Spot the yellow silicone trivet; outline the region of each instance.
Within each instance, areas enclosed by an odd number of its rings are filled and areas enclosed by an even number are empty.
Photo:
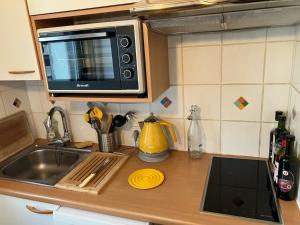
[[[128,177],[128,181],[131,186],[138,189],[149,189],[154,188],[160,185],[164,180],[164,175],[161,171],[154,169],[142,169],[134,172]]]

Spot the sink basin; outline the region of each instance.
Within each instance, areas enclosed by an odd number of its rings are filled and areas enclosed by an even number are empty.
[[[36,146],[25,150],[18,154],[1,163],[0,166],[0,177],[24,182],[35,183],[52,186],[54,185],[61,179],[88,155],[91,152],[88,150],[82,150],[67,148],[41,147]]]

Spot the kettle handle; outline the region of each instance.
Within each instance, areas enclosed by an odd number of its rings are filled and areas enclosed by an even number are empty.
[[[173,141],[174,143],[177,142],[177,138],[175,130],[173,125],[169,123],[164,121],[162,121],[158,122],[162,125],[166,126],[169,130]]]

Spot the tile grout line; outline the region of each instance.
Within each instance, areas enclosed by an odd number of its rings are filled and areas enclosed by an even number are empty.
[[[246,42],[238,42],[228,43],[224,43],[222,37],[221,39],[221,43],[219,44],[197,44],[185,45],[181,45],[181,49],[182,48],[184,49],[188,48],[192,48],[199,47],[199,48],[204,47],[218,47],[224,45],[222,46],[227,46],[244,45],[244,46],[247,45],[259,44],[272,43],[282,43],[293,42],[296,40],[283,40],[271,41],[267,41],[266,35],[264,41]],[[174,46],[170,47],[167,48],[171,49],[180,48],[180,47]],[[222,35],[223,37],[223,34]]]
[[[258,154],[258,156],[261,156],[261,152],[262,138],[262,128],[263,122],[262,124],[263,118],[264,102],[265,88],[265,84],[266,68],[267,50],[267,43],[268,45],[267,38],[268,34],[268,30],[267,28],[266,33],[264,47],[264,55],[263,72],[262,88],[261,99],[261,105],[260,120],[259,137]]]
[[[219,89],[220,87],[220,111],[219,131],[219,148],[218,152],[222,154],[222,115],[223,109],[222,111],[223,95],[223,84],[222,86],[223,80],[223,46],[224,32],[222,32],[221,35],[221,53],[220,58],[221,56],[220,65],[220,84],[221,82]]]
[[[264,84],[265,85],[291,85],[288,83],[266,83],[263,82],[259,83],[222,83],[224,84],[220,83],[203,83],[189,84],[185,84],[183,85],[190,86],[198,86],[196,85],[201,86],[202,84],[202,86],[206,85],[207,86],[218,85],[227,86],[236,85],[247,86],[260,85]],[[176,85],[171,85],[174,86],[179,86],[180,84]]]
[[[291,103],[292,105],[291,99],[292,101],[292,86],[294,85],[292,85],[294,77],[295,71],[296,59],[297,45],[297,41],[294,42],[293,53],[292,66],[292,70],[290,76],[289,94],[289,96],[287,110],[289,113],[289,109],[292,107]],[[289,123],[287,123],[290,128],[290,118],[288,122]],[[295,35],[296,33],[296,26],[295,28]],[[288,117],[286,118],[289,118],[289,114]]]
[[[180,35],[180,44],[181,64],[181,81],[182,101],[182,108],[183,122],[184,130],[183,145],[186,151],[188,151],[187,135],[186,130],[187,123],[185,117],[185,110],[186,106],[185,103],[185,99],[184,76],[184,67],[183,50],[182,45],[183,39],[183,35]]]
[[[295,84],[291,84],[292,88],[299,94],[300,94],[300,90],[297,89],[294,85]]]

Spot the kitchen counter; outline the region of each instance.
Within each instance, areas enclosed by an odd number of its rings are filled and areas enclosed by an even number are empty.
[[[3,194],[45,202],[57,204],[64,206],[76,208],[144,221],[148,221],[166,225],[233,225],[251,225],[260,223],[236,217],[222,216],[205,213],[199,211],[207,177],[211,158],[211,154],[205,154],[202,159],[196,160],[190,160],[186,152],[173,151],[170,158],[160,163],[148,163],[140,161],[134,154],[127,162],[99,194],[100,195],[93,195],[37,185],[28,184],[4,180],[0,180],[0,194]],[[133,188],[128,185],[127,178],[133,171],[144,168],[151,168],[159,169],[165,174],[166,179],[162,185],[157,188],[149,190],[138,190]],[[294,225],[299,224],[300,218],[300,212],[295,201],[288,202],[280,201],[281,208],[285,225]]]

